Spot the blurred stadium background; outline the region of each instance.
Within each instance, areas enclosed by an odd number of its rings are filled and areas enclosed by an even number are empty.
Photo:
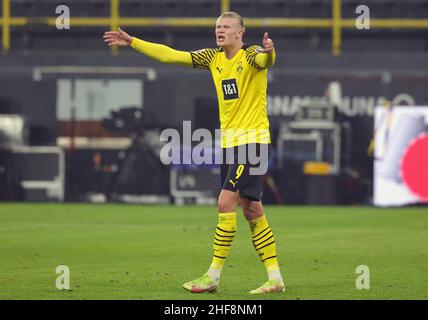
[[[132,35],[187,51],[213,46],[215,18],[223,11],[235,10],[244,17],[247,27],[245,42],[260,45],[264,31],[276,42],[277,62],[269,72],[268,104],[273,146],[269,171],[264,180],[264,203],[274,230],[288,291],[283,295],[268,296],[262,299],[426,299],[427,250],[428,152],[428,0],[419,0],[131,0],[0,0],[1,53],[0,58],[0,239],[0,299],[249,299],[247,291],[257,286],[264,275],[243,217],[239,215],[240,230],[218,295],[190,296],[180,285],[199,273],[209,262],[216,217],[214,204],[220,187],[218,166],[164,165],[160,162],[160,132],[167,127],[181,129],[185,120],[190,120],[193,128],[207,128],[212,131],[218,126],[217,102],[211,76],[205,71],[160,64],[128,48],[107,48],[102,38],[104,31],[121,27]],[[62,291],[55,288],[55,268],[61,264],[71,267],[71,290]],[[371,290],[355,290],[356,266],[367,265],[372,273]],[[366,5],[370,10],[370,29],[356,29],[357,6]],[[70,29],[56,29],[59,5],[67,5],[70,11]],[[411,204],[422,208],[388,208]]]
[[[277,62],[269,72],[268,105],[274,147],[269,172],[264,183],[264,202],[270,204],[320,204],[341,205],[372,204],[375,192],[373,139],[375,109],[379,108],[379,126],[385,123],[380,143],[394,145],[393,121],[384,120],[401,106],[417,106],[414,112],[423,118],[408,123],[404,130],[418,126],[397,148],[402,152],[387,164],[396,182],[388,190],[407,190],[408,197],[395,204],[424,203],[428,198],[426,181],[402,182],[401,156],[413,139],[427,133],[428,75],[428,0],[386,0],[366,1],[344,0],[141,0],[79,0],[67,1],[45,0],[1,0],[0,17],[2,54],[0,58],[0,199],[7,201],[173,203],[178,204],[214,204],[219,188],[219,169],[215,166],[164,166],[159,162],[160,132],[166,128],[181,128],[183,120],[192,120],[192,129],[207,128],[213,131],[218,125],[217,103],[211,76],[203,71],[159,64],[129,49],[108,48],[102,40],[103,32],[120,26],[130,34],[147,40],[166,44],[181,50],[193,50],[214,46],[214,26],[216,18],[223,10],[238,11],[244,17],[247,28],[245,42],[260,45],[263,32],[268,31],[276,46]],[[370,29],[358,30],[355,25],[358,5],[366,5],[370,10]],[[60,13],[55,10],[61,4],[70,8],[70,29],[56,29],[55,24]],[[388,192],[379,196],[381,206],[388,204]],[[425,152],[416,152],[423,161]]]

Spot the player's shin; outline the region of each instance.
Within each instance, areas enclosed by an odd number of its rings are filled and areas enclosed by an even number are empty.
[[[260,217],[249,221],[252,237],[253,244],[261,260],[264,265],[270,279],[278,281],[283,282],[282,276],[281,275],[277,257],[275,239],[272,231],[269,225],[265,215]]]
[[[236,231],[237,221],[235,212],[228,213],[219,213],[219,222],[216,228],[215,232],[213,249],[214,249],[213,257],[212,262],[209,269],[207,273],[213,280],[217,282],[220,280],[221,270],[222,270],[231,247]]]

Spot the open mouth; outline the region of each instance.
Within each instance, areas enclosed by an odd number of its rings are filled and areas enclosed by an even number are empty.
[[[226,38],[222,35],[218,35],[220,36],[217,36],[217,40],[220,42],[224,41],[225,39]]]

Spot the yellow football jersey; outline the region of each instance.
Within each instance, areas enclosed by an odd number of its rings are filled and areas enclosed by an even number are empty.
[[[270,143],[269,123],[267,115],[267,103],[266,99],[267,83],[267,69],[259,67],[255,62],[256,55],[262,52],[262,48],[256,45],[252,46],[246,46],[244,45],[233,58],[228,60],[222,48],[206,49],[191,52],[191,55],[194,67],[210,70],[214,81],[218,99],[220,122],[222,134],[221,148],[230,147],[244,144],[253,143]]]

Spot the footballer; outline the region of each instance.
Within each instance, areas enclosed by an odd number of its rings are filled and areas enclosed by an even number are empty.
[[[267,166],[267,155],[270,142],[269,123],[267,115],[267,69],[273,66],[276,58],[274,43],[265,32],[263,38],[263,46],[244,44],[243,39],[245,29],[242,17],[234,12],[225,12],[217,19],[215,27],[216,47],[187,52],[175,50],[165,45],[152,43],[129,35],[122,30],[105,32],[103,39],[110,46],[129,46],[141,53],[160,62],[205,69],[211,72],[217,94],[221,129],[222,133],[221,142],[224,160],[221,166],[222,188],[218,198],[217,206],[219,220],[215,230],[212,262],[207,271],[200,277],[182,285],[185,289],[195,293],[216,292],[219,285],[222,271],[237,230],[236,212],[239,204],[251,230],[253,244],[266,270],[268,279],[259,287],[249,292],[253,294],[282,292],[285,288],[278,261],[274,234],[267,220],[261,200],[262,186],[262,173],[254,173],[255,165],[249,158],[250,150],[264,154],[262,165]]]

